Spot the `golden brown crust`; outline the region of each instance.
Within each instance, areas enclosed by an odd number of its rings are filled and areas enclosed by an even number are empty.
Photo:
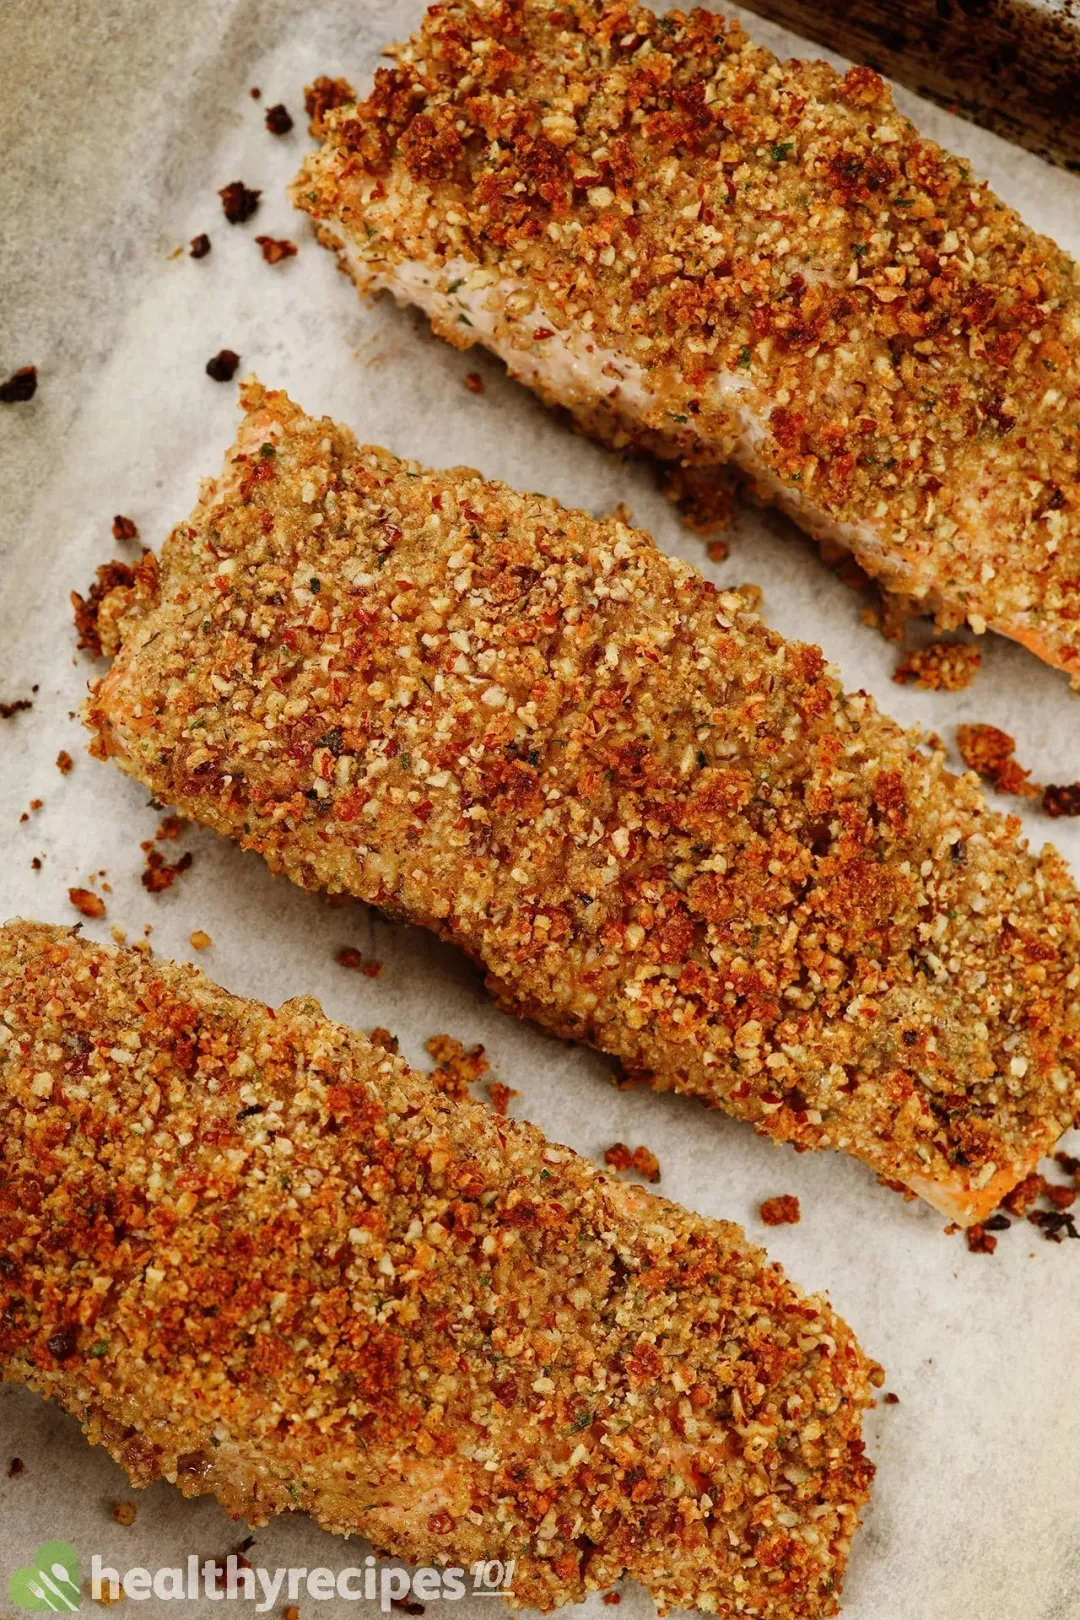
[[[99,749],[149,786],[156,798],[236,839],[304,886],[351,894],[445,934],[481,962],[506,1008],[611,1053],[660,1088],[690,1092],[800,1146],[843,1148],[962,1219],[977,1219],[987,1186],[1021,1179],[1078,1111],[1079,898],[1058,855],[1026,853],[1017,823],[989,811],[972,777],[956,779],[861,694],[845,694],[818,650],[767,631],[739,593],[724,594],[638,532],[487,481],[464,469],[435,474],[354,441],[349,432],[253,385],[245,391],[248,414],[222,476],[163,547],[157,604],[138,598],[119,622],[122,650],[85,710]]]
[[[295,1507],[418,1564],[515,1558],[515,1604],[551,1608],[630,1572],[664,1605],[792,1620],[831,1615],[871,1475],[858,1432],[876,1370],[826,1303],[796,1290],[738,1230],[619,1184],[573,1153],[469,1100],[453,1101],[391,1054],[322,1017],[316,1001],[300,998],[274,1010],[220,991],[197,970],[85,942],[64,931],[19,922],[0,929],[0,1362],[4,1374],[58,1399],[140,1484],[161,1475],[255,1523]]]
[[[995,627],[1076,676],[1080,666],[1080,273],[1069,255],[1033,232],[957,159],[917,133],[873,70],[853,67],[843,77],[823,62],[780,62],[725,19],[703,10],[657,15],[639,5],[578,0],[451,0],[434,7],[362,104],[337,110],[294,187],[294,201],[323,223],[323,240],[345,243],[356,279],[416,299],[409,269],[500,278],[491,305],[522,299],[520,321],[498,313],[514,369],[554,403],[578,405],[573,378],[554,379],[543,352],[568,340],[608,361],[609,373],[641,371],[646,399],[579,411],[587,427],[696,461],[738,460],[817,537],[842,538],[868,572],[941,613],[942,622]],[[492,340],[451,299],[435,328],[459,344]],[[749,443],[740,411],[756,423]]]

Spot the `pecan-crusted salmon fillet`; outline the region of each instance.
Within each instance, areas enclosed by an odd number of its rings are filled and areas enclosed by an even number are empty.
[[[185,814],[229,835],[304,886],[351,894],[442,933],[480,961],[502,1005],[612,1054],[660,1088],[690,1092],[797,1146],[843,1148],[963,1222],[979,1220],[1047,1151],[1079,1107],[1080,906],[1068,872],[1056,853],[1028,854],[1016,821],[989,811],[973,776],[958,780],[861,694],[846,694],[817,649],[770,633],[738,593],[725,594],[635,530],[487,482],[471,470],[424,471],[250,384],[246,418],[220,478],[131,585],[105,594],[98,627],[117,658],[84,709],[97,749]]]
[[[640,5],[579,0],[449,0],[434,7],[366,101],[327,114],[325,145],[307,161],[292,191],[363,288],[384,288],[427,311],[437,332],[459,346],[485,343],[548,402],[568,407],[591,432],[697,463],[733,462],[814,536],[849,549],[867,572],[952,625],[991,626],[1080,678],[1080,273],[1070,256],[1032,231],[957,159],[917,133],[873,70],[776,59],[733,23],[704,10],[658,16]]]
[[[294,1507],[411,1562],[465,1565],[490,1557],[514,1561],[512,1605],[554,1608],[629,1572],[664,1606],[787,1620],[831,1615],[873,1469],[863,1453],[859,1422],[881,1375],[824,1300],[799,1291],[735,1225],[700,1217],[613,1178],[531,1127],[445,1093],[364,1036],[328,1021],[310,997],[271,1008],[225,993],[195,969],[83,941],[62,930],[18,922],[0,929],[0,1357],[3,1375],[56,1398],[140,1485],[160,1475],[256,1524]]]

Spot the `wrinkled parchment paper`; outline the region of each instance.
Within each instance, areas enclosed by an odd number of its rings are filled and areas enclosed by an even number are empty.
[[[339,1020],[394,1029],[409,1060],[427,1065],[423,1042],[438,1031],[485,1044],[497,1077],[520,1091],[512,1110],[588,1156],[617,1140],[658,1153],[664,1193],[698,1210],[738,1220],[804,1285],[827,1292],[884,1367],[899,1405],[879,1405],[866,1426],[879,1481],[845,1584],[847,1620],[1060,1620],[1080,1616],[1080,1381],[1080,1245],[1052,1245],[1025,1222],[1004,1233],[995,1256],[973,1255],[928,1207],[903,1203],[856,1163],[832,1154],[798,1156],[689,1101],[613,1089],[610,1064],[494,1012],[465,960],[421,933],[386,923],[359,905],[337,910],[269,876],[260,861],[195,828],[164,854],[191,849],[195,863],[170,892],[155,898],[140,887],[141,848],[161,821],[140,787],[86,756],[76,710],[95,668],[75,652],[67,598],[107,556],[138,553],[111,538],[112,515],[129,515],[152,547],[193,505],[200,477],[216,470],[236,425],[235,390],[205,376],[205,361],[224,345],[241,353],[241,366],[371,439],[435,465],[460,463],[602,513],[624,500],[657,540],[727,584],[760,583],[767,619],[783,632],[819,640],[852,687],[866,686],[892,714],[952,739],[962,719],[1003,725],[1040,781],[1080,777],[1080,707],[1063,680],[1006,642],[988,637],[977,683],[957,696],[894,686],[895,652],[859,620],[864,601],[832,575],[780,517],[741,510],[726,564],[711,564],[649,474],[573,436],[483,355],[453,353],[386,300],[365,307],[283,195],[306,145],[301,87],[320,71],[367,83],[382,46],[418,24],[422,0],[190,0],[168,7],[137,0],[8,0],[0,13],[0,119],[3,129],[0,372],[36,362],[41,386],[33,403],[0,410],[0,702],[33,694],[33,709],[0,724],[0,915],[75,922],[66,889],[104,871],[109,915],[87,931],[105,939],[114,924],[176,959],[194,959],[227,988],[273,1001],[312,991]],[[48,1537],[74,1542],[86,1577],[94,1551],[121,1569],[224,1556],[246,1534],[211,1501],[186,1501],[165,1483],[139,1494],[70,1419],[21,1389],[0,1388],[0,1615],[7,1615],[6,1576]],[[904,93],[898,97],[924,130],[963,152],[1037,226],[1080,249],[1080,181]],[[295,1516],[257,1531],[253,1562],[343,1568],[366,1554]],[[264,192],[257,218],[243,227],[225,223],[215,191],[237,177]],[[778,1192],[801,1197],[802,1224],[765,1233],[757,1204]],[[1054,836],[1080,870],[1080,825],[1047,821],[1037,809],[1026,816],[1032,840]],[[271,268],[261,260],[256,232],[295,239],[299,256]],[[386,964],[377,980],[344,970],[333,958],[345,943]],[[785,55],[821,53],[750,18],[749,30]],[[263,112],[283,100],[297,121],[290,136],[268,135]],[[129,1529],[112,1521],[111,1504],[135,1496],[139,1517]],[[621,1613],[645,1620],[653,1605],[630,1586]],[[192,261],[185,244],[203,230],[213,239],[209,258]],[[304,1602],[302,1620],[352,1607]],[[457,1603],[458,1620],[481,1620],[482,1603]],[[200,954],[188,945],[195,928],[214,939]],[[484,377],[482,397],[463,386],[469,370]],[[67,777],[53,763],[62,748],[76,760]]]

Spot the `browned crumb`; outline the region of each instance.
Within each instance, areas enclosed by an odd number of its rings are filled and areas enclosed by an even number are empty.
[[[632,1157],[631,1151],[627,1145],[621,1142],[616,1142],[605,1149],[603,1157],[604,1164],[618,1172],[622,1172],[630,1168]]]
[[[610,1591],[602,1595],[602,1601],[605,1605],[612,1606],[618,1606],[621,1602],[621,1594],[617,1591]]]
[[[44,804],[44,800],[40,798],[34,798],[29,803],[29,811],[35,813],[41,809]]]
[[[705,538],[713,538],[718,530],[728,530],[733,519],[736,482],[732,475],[723,469],[662,463],[658,469],[660,489],[678,509],[686,528]]]
[[[228,184],[219,190],[223,211],[226,218],[232,224],[243,223],[252,217],[258,208],[261,194],[260,190],[247,187],[242,181],[237,180]]]
[[[103,899],[91,890],[80,887],[71,887],[68,891],[68,898],[73,907],[85,917],[96,919],[104,917],[106,913],[106,907]]]
[[[1066,1174],[1073,1178],[1080,1176],[1080,1159],[1064,1151],[1057,1151],[1054,1156],[1055,1160]]]
[[[194,259],[201,259],[207,256],[211,250],[211,240],[208,234],[200,233],[191,239],[189,249],[189,255]]]
[[[297,1605],[290,1604],[285,1607],[283,1614],[283,1620],[300,1620],[300,1611]]]
[[[1047,815],[1054,819],[1080,816],[1080,782],[1061,785],[1050,784],[1043,789],[1042,808]]]
[[[897,665],[892,678],[899,685],[913,680],[917,686],[924,690],[956,692],[964,689],[971,684],[981,665],[981,649],[970,643],[936,641],[921,649],[912,649],[905,653]]]
[[[1078,1193],[1077,1189],[1059,1184],[1047,1183],[1044,1188],[1044,1196],[1048,1202],[1054,1209],[1061,1210],[1069,1208],[1075,1203]]]
[[[33,706],[32,699],[18,699],[8,702],[0,702],[0,719],[5,720],[13,718],[16,714],[31,710]]]
[[[72,757],[67,750],[60,750],[55,761],[57,769],[64,775],[68,774],[72,771],[74,762]]]
[[[168,863],[160,851],[156,849],[151,841],[147,840],[142,843],[141,847],[146,857],[146,864],[141,876],[141,884],[148,892],[157,894],[170,889],[178,876],[189,869],[193,863],[193,854],[186,852],[174,863]]]
[[[110,1578],[103,1578],[100,1584],[99,1595],[93,1599],[99,1606],[106,1607],[112,1606],[123,1602],[125,1595],[122,1587],[118,1581],[114,1581]]]
[[[633,1171],[652,1183],[660,1181],[660,1167],[658,1157],[643,1145],[631,1150],[625,1143],[617,1142],[605,1149],[604,1156],[604,1164],[618,1172]]]
[[[966,765],[984,780],[988,780],[1000,792],[1022,797],[1037,797],[1041,790],[1039,785],[1029,781],[1030,772],[1020,766],[1013,756],[1016,744],[1011,735],[989,724],[965,724],[957,728],[956,737],[958,749]]]
[[[7,1474],[7,1478],[14,1478],[25,1472],[25,1465],[22,1459],[16,1456],[12,1458],[8,1465]]]
[[[112,522],[112,533],[114,538],[125,541],[133,541],[139,539],[139,529],[133,520],[121,514],[116,514]]]
[[[95,656],[101,656],[103,652],[99,622],[99,610],[103,599],[118,587],[131,587],[135,580],[135,568],[125,562],[113,560],[98,567],[95,580],[86,598],[76,591],[70,593],[74,621],[78,636],[77,648],[88,650]]]
[[[351,946],[343,946],[336,953],[335,960],[342,966],[351,970],[361,972],[370,978],[377,978],[383,970],[383,963],[376,959],[366,959],[359,950]]]
[[[898,1395],[891,1391],[885,1393],[883,1397],[884,1403],[890,1405],[894,1405],[899,1404],[900,1399]]]
[[[266,235],[260,235],[255,238],[261,250],[262,256],[268,264],[273,265],[297,254],[298,250],[295,244],[291,240],[285,239],[276,239]]]
[[[127,943],[127,934],[125,929],[118,925],[112,925],[110,929],[110,934],[115,943],[122,945]]]
[[[267,109],[265,116],[265,124],[268,131],[275,136],[282,136],[290,132],[294,126],[294,122],[292,118],[284,104],[279,103]]]
[[[995,1252],[998,1241],[996,1237],[986,1230],[985,1223],[976,1223],[967,1228],[966,1233],[967,1246],[970,1252],[990,1254]]]
[[[460,1099],[468,1095],[468,1086],[482,1078],[490,1069],[483,1045],[477,1044],[467,1049],[462,1042],[447,1034],[439,1034],[428,1039],[424,1047],[435,1060],[437,1066],[430,1078],[449,1098]]]
[[[205,372],[214,380],[218,382],[230,382],[234,376],[241,357],[236,352],[224,347],[206,363]]]
[[[174,841],[187,829],[188,823],[185,819],[175,814],[170,814],[165,816],[159,825],[155,835],[156,841]]]
[[[1065,1211],[1052,1210],[1033,1210],[1027,1217],[1028,1221],[1042,1230],[1045,1240],[1060,1243],[1065,1239],[1080,1239],[1080,1234],[1073,1215]]]
[[[721,563],[726,560],[730,554],[730,546],[726,540],[719,538],[707,542],[706,553],[710,560],[715,563]]]
[[[423,1616],[426,1612],[424,1604],[414,1599],[397,1599],[391,1598],[390,1603],[391,1610],[413,1617]]]
[[[355,101],[356,97],[354,89],[347,79],[318,76],[311,85],[305,87],[304,96],[305,110],[309,117],[309,132],[320,139],[325,133],[325,118],[328,113],[339,106]]]
[[[137,1514],[136,1505],[129,1501],[122,1501],[115,1504],[112,1511],[112,1517],[119,1524],[129,1528],[135,1521]]]
[[[198,928],[189,935],[189,943],[194,950],[202,950],[210,947],[213,943],[212,937],[208,933]]]
[[[368,1038],[372,1044],[392,1054],[397,1054],[400,1046],[397,1037],[384,1027],[376,1026],[368,1032]]]
[[[904,1202],[913,1202],[917,1200],[917,1195],[903,1182],[879,1174],[876,1178],[879,1185],[902,1196]]]
[[[251,99],[258,101],[261,97],[262,93],[260,87],[254,86],[248,91]]]
[[[32,399],[37,389],[37,368],[31,365],[19,369],[0,385],[0,403],[8,404],[26,402]]]
[[[489,1101],[494,1111],[501,1116],[507,1116],[510,1102],[514,1097],[520,1096],[519,1092],[500,1081],[490,1081],[487,1088]]]
[[[42,861],[41,857],[35,856],[32,859],[30,864],[33,871],[40,871],[42,868]]]
[[[878,601],[864,610],[861,616],[863,623],[878,631],[889,644],[902,643],[908,620],[922,615],[924,608],[905,595],[878,587]],[[841,551],[832,570],[846,583],[857,589],[864,589],[873,582],[848,552]]]
[[[483,377],[477,372],[473,371],[466,374],[464,381],[466,388],[472,393],[476,395],[481,395],[485,393],[485,385]]]
[[[798,1224],[801,1218],[801,1209],[798,1197],[793,1195],[779,1195],[763,1201],[758,1209],[761,1221],[768,1226],[775,1226],[785,1224]]]
[[[1002,1207],[1015,1217],[1022,1217],[1038,1201],[1046,1185],[1045,1179],[1036,1172],[1032,1172],[1007,1193],[1001,1200]]]

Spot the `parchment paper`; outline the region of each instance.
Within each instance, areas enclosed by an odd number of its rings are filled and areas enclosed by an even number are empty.
[[[662,1161],[662,1192],[698,1210],[739,1220],[804,1285],[827,1292],[885,1368],[900,1402],[871,1413],[867,1433],[880,1474],[845,1586],[847,1620],[1068,1620],[1080,1615],[1080,1404],[1075,1363],[1080,1331],[1080,1244],[1051,1245],[1024,1222],[1004,1234],[995,1256],[972,1255],[926,1206],[905,1204],[854,1162],[833,1154],[799,1156],[687,1101],[613,1089],[609,1063],[494,1012],[466,962],[421,933],[385,923],[359,905],[339,910],[269,877],[261,862],[194,828],[184,838],[195,864],[170,893],[153,898],[140,887],[141,850],[161,819],[139,787],[87,756],[75,710],[95,669],[74,651],[67,592],[87,585],[97,563],[126,549],[109,534],[114,513],[130,515],[153,547],[192,506],[200,477],[216,470],[236,424],[235,391],[206,377],[204,362],[222,346],[312,410],[338,416],[368,438],[435,465],[461,463],[600,512],[624,500],[660,543],[726,583],[761,583],[766,617],[784,633],[812,638],[891,713],[952,739],[959,720],[992,721],[1018,737],[1020,758],[1043,781],[1080,777],[1079,709],[1062,679],[1003,641],[987,637],[979,680],[957,697],[899,688],[889,680],[897,653],[860,621],[861,598],[835,579],[781,518],[741,511],[726,564],[714,566],[655,487],[651,474],[573,436],[483,356],[455,354],[387,301],[363,306],[283,193],[306,145],[301,86],[322,70],[366,83],[382,45],[417,25],[421,0],[325,0],[313,7],[277,0],[8,1],[0,15],[2,259],[0,372],[36,362],[40,389],[32,404],[0,408],[0,701],[34,694],[34,709],[0,725],[0,915],[75,922],[66,889],[106,872],[108,917],[87,930],[105,939],[114,923],[181,960],[197,927],[214,939],[196,960],[224,986],[273,1001],[313,991],[332,1015],[360,1026],[389,1025],[415,1063],[434,1032],[485,1043],[498,1077],[522,1092],[512,1109],[589,1156],[616,1140],[650,1145]],[[6,1575],[49,1536],[72,1540],[87,1571],[93,1551],[124,1568],[224,1555],[245,1534],[212,1501],[186,1502],[164,1483],[138,1495],[135,1526],[116,1525],[109,1506],[133,1495],[124,1475],[66,1417],[19,1388],[0,1389],[0,1615],[7,1614]],[[1080,249],[1080,181],[902,92],[897,97],[927,132],[963,152],[1032,223]],[[253,1561],[340,1568],[365,1554],[295,1516],[258,1531]],[[264,191],[257,218],[242,228],[225,223],[215,191],[236,177]],[[756,1207],[777,1192],[800,1195],[802,1224],[765,1233]],[[1080,825],[1049,822],[1036,810],[1026,817],[1036,844],[1053,835],[1080,869]],[[386,965],[375,981],[338,967],[333,954],[348,942]],[[298,241],[299,257],[271,269],[259,257],[257,231]],[[749,29],[784,54],[821,54],[751,17]],[[264,109],[282,99],[297,121],[293,134],[275,139],[264,129]],[[173,251],[206,230],[213,250],[201,263]],[[653,1612],[646,1595],[628,1587],[622,1612],[633,1620]],[[355,1607],[305,1603],[302,1620]],[[454,1606],[461,1620],[488,1613],[473,1599]],[[464,388],[468,370],[484,376],[482,398]],[[76,758],[66,778],[53,764],[61,748]]]

